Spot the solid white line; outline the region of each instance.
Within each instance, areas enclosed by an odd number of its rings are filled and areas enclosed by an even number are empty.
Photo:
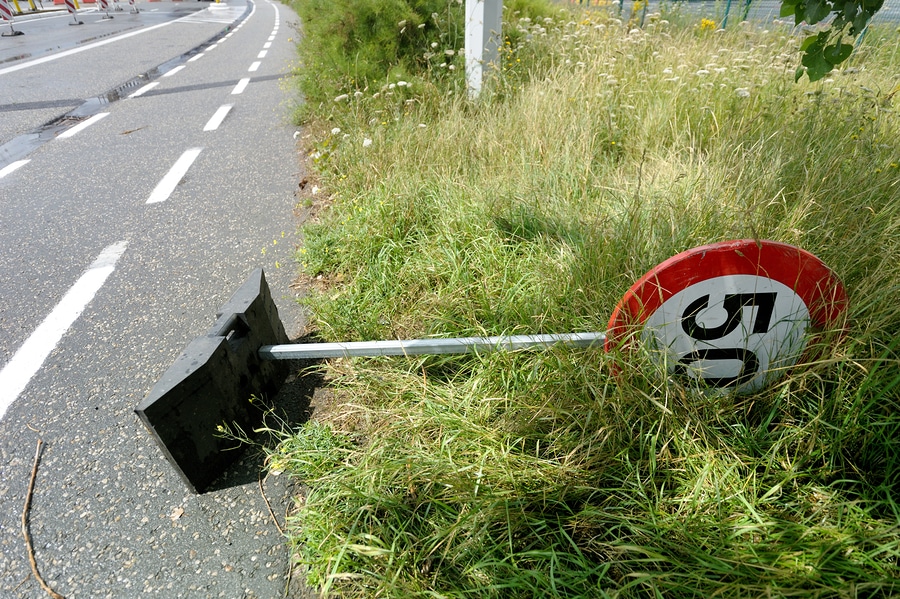
[[[91,117],[57,136],[57,139],[62,139],[69,138],[73,136],[94,124],[109,115],[109,113],[99,113]]]
[[[233,106],[230,104],[220,106],[204,127],[202,131],[214,131],[220,126]]]
[[[204,53],[199,53],[188,60],[187,62],[193,62],[197,60],[198,60],[204,56]]]
[[[271,42],[266,42],[263,47],[264,49],[268,49],[271,48],[272,44]]]
[[[30,159],[25,159],[23,160],[16,161],[8,165],[0,170],[0,179],[10,174],[19,168],[30,162]]]
[[[124,39],[152,31],[182,20],[189,17],[183,17],[179,19],[159,24],[111,38],[89,44],[33,60],[6,68],[0,69],[0,75],[2,75],[49,62],[88,50],[106,45]]]
[[[22,392],[67,331],[83,311],[114,270],[117,262],[127,247],[127,242],[121,241],[104,249],[98,257],[69,290],[51,312],[0,371],[0,420],[4,416],[7,410]]]
[[[126,98],[135,98],[140,96],[149,91],[160,84],[158,81],[149,83],[128,96]]]
[[[260,51],[257,57],[257,58],[261,59],[266,57],[268,51],[267,50],[264,50]]]
[[[242,93],[250,82],[250,78],[242,78],[238,83],[231,93],[233,95],[237,95]]]
[[[166,201],[199,155],[203,148],[191,148],[182,154],[182,155],[158,184],[146,202],[146,205]]]
[[[254,72],[258,70],[261,64],[261,62],[260,61],[256,61],[252,63],[248,69],[249,72]]]
[[[177,73],[185,68],[185,65],[180,65],[172,69],[163,74],[162,77],[168,77],[173,75]]]

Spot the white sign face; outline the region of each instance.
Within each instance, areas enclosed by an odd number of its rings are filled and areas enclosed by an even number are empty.
[[[801,297],[791,288],[776,280],[756,275],[727,275],[699,281],[676,293],[661,304],[645,322],[641,334],[648,347],[656,349],[660,360],[671,374],[680,374],[703,380],[714,387],[729,387],[740,393],[753,392],[763,387],[796,363],[806,344],[805,334],[810,322],[809,310]]]

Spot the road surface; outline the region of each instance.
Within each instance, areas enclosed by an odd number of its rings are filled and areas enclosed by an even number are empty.
[[[290,113],[298,98],[286,82],[294,66],[298,18],[287,6],[270,0],[228,0],[224,2],[138,2],[140,13],[110,10],[111,21],[89,4],[78,15],[81,25],[64,12],[28,16],[13,23],[26,34],[0,40],[0,336],[0,597],[38,597],[44,594],[31,574],[20,522],[38,438],[44,441],[29,517],[37,567],[53,589],[67,597],[280,597],[288,574],[288,548],[272,520],[258,486],[256,462],[249,458],[212,492],[193,496],[173,471],[132,411],[191,338],[207,331],[219,307],[254,268],[263,266],[290,336],[304,324],[292,288],[296,220],[294,191],[301,176]],[[266,495],[282,521],[290,492],[282,477],[265,480]]]

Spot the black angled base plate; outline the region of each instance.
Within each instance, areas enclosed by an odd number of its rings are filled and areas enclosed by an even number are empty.
[[[260,407],[250,403],[251,396],[271,396],[277,393],[287,376],[289,365],[284,362],[260,360],[257,352],[261,346],[288,342],[262,270],[257,268],[248,279],[222,307],[216,322],[207,334],[193,340],[165,373],[135,411],[159,445],[166,457],[193,492],[202,493],[238,456],[239,452],[226,450],[234,445],[234,441],[221,438],[217,427],[222,425],[237,426],[250,435],[261,422],[263,413]]]

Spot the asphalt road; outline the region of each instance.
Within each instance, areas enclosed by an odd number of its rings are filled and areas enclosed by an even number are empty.
[[[249,457],[209,494],[190,494],[132,411],[191,339],[209,329],[220,306],[255,267],[263,267],[290,336],[303,327],[292,284],[296,222],[294,192],[301,175],[289,112],[298,99],[285,80],[294,66],[298,18],[287,6],[268,0],[230,0],[220,3],[138,2],[141,13],[113,12],[109,22],[91,8],[78,16],[86,24],[70,27],[67,14],[17,19],[14,26],[26,35],[0,41],[0,413],[0,532],[0,598],[44,596],[31,573],[20,523],[38,438],[44,441],[29,516],[37,566],[52,588],[66,597],[282,597],[288,572],[288,550],[267,509],[256,478],[257,466]],[[266,479],[264,487],[280,520],[290,496],[284,477]]]

